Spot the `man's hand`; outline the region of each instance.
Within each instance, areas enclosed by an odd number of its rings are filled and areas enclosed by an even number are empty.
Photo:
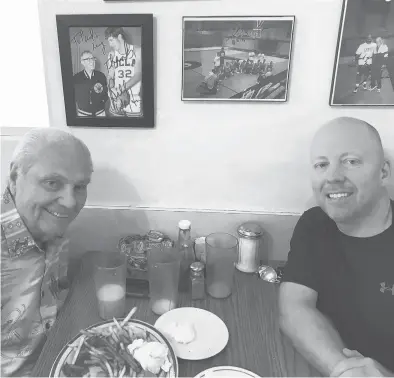
[[[378,362],[370,358],[365,357],[356,350],[350,350],[346,348],[343,350],[343,354],[348,358],[338,363],[333,370],[330,375],[332,377],[394,377],[394,374],[386,369]]]

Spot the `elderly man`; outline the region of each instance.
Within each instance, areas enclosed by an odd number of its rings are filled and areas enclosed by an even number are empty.
[[[72,135],[59,130],[49,128],[35,130],[25,135],[15,151],[10,166],[9,181],[1,202],[1,376],[29,376],[48,333],[54,323],[59,309],[67,293],[67,242],[63,237],[65,231],[84,206],[87,195],[87,188],[93,171],[91,157],[88,149],[84,143]]]
[[[394,228],[393,217],[394,201],[390,200],[387,187],[390,177],[390,165],[384,154],[379,134],[370,124],[357,119],[344,117],[333,120],[320,129],[313,140],[311,151],[312,185],[318,206],[307,210],[298,221],[291,240],[288,262],[280,289],[279,301],[281,329],[289,336],[297,350],[312,364],[325,375],[370,377],[375,376],[391,376],[394,369]]]
[[[77,115],[81,117],[105,117],[105,105],[108,98],[107,78],[102,72],[96,69],[96,59],[90,51],[84,51],[81,55],[81,63],[84,68],[83,70],[74,75],[73,80],[74,80],[75,96],[77,111]]]

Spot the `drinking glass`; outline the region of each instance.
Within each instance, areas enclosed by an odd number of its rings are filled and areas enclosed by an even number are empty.
[[[126,268],[126,256],[120,252],[98,252],[96,257],[95,266],[94,278],[98,303],[99,316],[105,320],[110,320],[108,319],[123,317],[125,313],[125,306]]]
[[[176,308],[178,300],[178,291],[181,256],[176,248],[154,247],[148,250],[148,271],[149,285],[150,307],[155,314],[160,315],[172,309]]]
[[[206,250],[207,256],[206,273],[207,277],[206,278],[207,291],[213,298],[226,298],[231,294],[232,290],[235,265],[237,259],[238,243],[238,239],[232,235],[225,233],[214,233],[206,236]]]

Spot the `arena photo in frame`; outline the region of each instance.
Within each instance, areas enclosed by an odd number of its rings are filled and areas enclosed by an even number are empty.
[[[77,15],[56,15],[66,117],[68,126],[115,127],[131,127],[154,128],[154,73],[153,50],[153,14],[79,14]]]
[[[394,105],[394,1],[382,0],[343,0],[335,60],[332,79],[329,105],[334,106],[381,106],[385,107]]]
[[[227,101],[286,102],[288,98],[289,83],[295,16],[267,16],[193,17],[184,17],[183,18],[183,46],[182,101]]]

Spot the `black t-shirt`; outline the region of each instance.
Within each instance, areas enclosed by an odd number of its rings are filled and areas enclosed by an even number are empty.
[[[378,361],[387,368],[394,371],[394,223],[386,230],[380,234],[372,237],[361,238],[348,236],[339,231],[334,221],[326,215],[320,207],[314,207],[305,212],[298,221],[291,240],[288,260],[282,281],[294,282],[309,287],[318,293],[317,308],[332,320],[346,346]],[[394,200],[391,204],[394,213]]]

